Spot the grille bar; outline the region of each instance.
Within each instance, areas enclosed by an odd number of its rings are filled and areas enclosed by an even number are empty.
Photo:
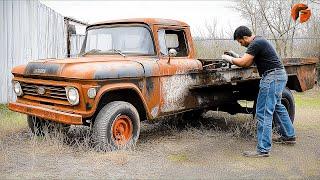
[[[24,94],[33,96],[38,97],[50,99],[57,99],[67,101],[67,99],[65,87],[61,86],[43,85],[34,84],[28,83],[21,83],[21,86]]]

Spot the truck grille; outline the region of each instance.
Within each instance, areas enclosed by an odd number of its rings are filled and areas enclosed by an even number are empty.
[[[29,95],[34,96],[47,98],[54,99],[63,100],[67,101],[67,99],[65,87],[61,86],[43,85],[27,83],[21,83],[21,85],[24,95]]]

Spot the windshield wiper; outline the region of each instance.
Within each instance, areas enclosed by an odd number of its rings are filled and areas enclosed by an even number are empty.
[[[83,56],[89,54],[93,54],[94,53],[102,51],[99,49],[90,49],[92,50],[82,53],[81,56]]]
[[[115,49],[111,49],[109,50],[117,53],[123,56],[124,57],[126,57],[125,54],[122,53],[121,50]]]

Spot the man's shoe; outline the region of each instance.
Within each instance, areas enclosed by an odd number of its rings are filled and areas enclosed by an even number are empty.
[[[276,138],[272,139],[273,143],[278,144],[289,144],[291,145],[296,144],[296,138],[294,137],[289,138],[285,137],[278,137],[280,138]]]
[[[261,157],[268,157],[270,156],[269,152],[265,152],[253,151],[245,151],[244,153],[243,151],[243,156],[248,157],[256,158]]]

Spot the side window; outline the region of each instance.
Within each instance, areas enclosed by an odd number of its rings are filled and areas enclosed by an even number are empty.
[[[166,55],[167,57],[168,53],[168,50],[166,45],[165,30],[161,29],[163,30],[159,30],[158,33],[158,35],[160,50],[161,55]]]
[[[173,48],[174,49],[177,51],[177,57],[183,57],[188,55],[187,43],[186,40],[185,35],[183,30],[160,30],[158,31],[159,41],[160,51],[162,55],[168,55],[168,51]]]

